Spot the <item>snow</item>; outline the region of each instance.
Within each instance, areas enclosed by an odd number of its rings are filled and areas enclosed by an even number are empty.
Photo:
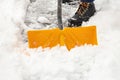
[[[50,21],[45,17],[39,16],[41,17],[38,17],[37,21],[43,24],[50,24]]]
[[[3,0],[0,4],[0,80],[120,80],[119,73],[120,75],[120,51],[119,53],[120,45],[120,25],[119,21],[120,17],[120,8],[119,10],[120,1],[118,0],[115,1],[111,0],[97,0],[95,1],[96,7],[98,11],[90,20],[89,22],[83,23],[83,25],[96,25],[97,27],[98,46],[86,45],[78,47],[73,48],[70,52],[65,47],[61,47],[57,46],[51,49],[47,48],[43,50],[41,47],[40,47],[36,49],[29,49],[28,47],[28,43],[22,41],[25,34],[21,34],[22,29],[25,29],[25,31],[30,28],[35,28],[35,25],[37,28],[35,29],[42,28],[40,29],[56,27],[57,26],[56,9],[57,4],[56,0],[38,0],[35,2],[30,3],[29,0]],[[63,23],[68,18],[73,15],[78,5],[72,6],[65,4],[63,4]],[[51,21],[52,24],[46,25],[37,22],[37,19],[41,16]],[[26,25],[24,24],[24,20],[26,20]],[[28,15],[26,17],[25,14],[27,14]],[[27,9],[27,13],[26,12]]]

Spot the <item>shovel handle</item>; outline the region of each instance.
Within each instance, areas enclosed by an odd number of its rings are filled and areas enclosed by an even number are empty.
[[[62,0],[58,0],[57,13],[58,25],[59,29],[62,30],[63,30],[62,19]]]

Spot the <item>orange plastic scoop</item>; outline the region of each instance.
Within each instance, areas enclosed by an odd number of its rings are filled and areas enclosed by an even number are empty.
[[[84,27],[68,28],[69,27],[62,29],[64,30],[57,29],[59,28],[48,30],[34,30],[28,31],[28,43],[30,48],[37,48],[41,46],[43,48],[49,47],[51,48],[57,45],[63,46],[65,45],[69,51],[72,47],[73,48],[76,46],[85,45],[83,44],[88,44],[97,45],[96,27],[97,26],[86,26],[88,27]]]

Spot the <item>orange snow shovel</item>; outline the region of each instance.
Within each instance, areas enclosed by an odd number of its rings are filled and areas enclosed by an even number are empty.
[[[85,45],[83,44],[88,44],[97,45],[97,39],[96,30],[96,26],[91,26],[81,27],[77,27],[73,28],[67,27],[63,29],[62,20],[61,13],[62,15],[61,5],[62,7],[62,0],[58,0],[58,13],[57,11],[58,19],[58,26],[59,28],[52,29],[48,30],[32,30],[28,31],[28,43],[30,48],[37,48],[41,46],[43,48],[51,47],[49,48],[51,48],[58,45],[62,46],[66,46],[68,50],[70,50],[76,46]]]

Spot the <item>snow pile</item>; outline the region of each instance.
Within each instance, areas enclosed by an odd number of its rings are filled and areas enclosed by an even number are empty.
[[[1,35],[0,42],[0,46],[8,46],[15,45],[18,41],[19,38],[20,40],[20,30],[21,30],[26,27],[24,23],[25,13],[26,15],[26,9],[29,2],[30,1],[24,0],[17,1],[13,0],[3,0],[5,1],[1,1],[0,6],[0,12],[1,10],[0,15],[0,37]]]
[[[5,0],[0,2],[0,80],[21,80],[21,77],[16,74],[16,71],[14,65],[14,60],[13,55],[14,57],[14,51],[17,46],[19,46],[19,44],[17,43],[21,42],[21,37],[19,36],[21,36],[20,32],[22,28],[23,26],[24,28],[24,20],[26,12],[26,9],[29,2],[29,0]]]

